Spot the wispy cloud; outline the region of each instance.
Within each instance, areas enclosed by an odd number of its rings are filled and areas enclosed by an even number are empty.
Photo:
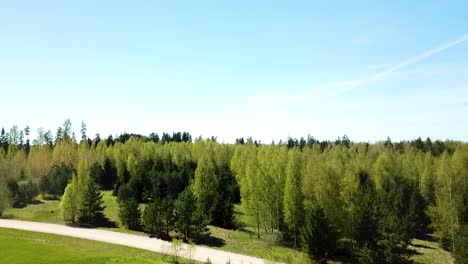
[[[463,43],[468,40],[468,33],[456,39],[438,46],[412,57],[403,60],[395,64],[387,69],[381,71],[377,73],[364,78],[355,80],[349,83],[351,85],[344,86],[340,89],[333,94],[335,95],[345,93],[363,86],[368,84],[374,81],[381,80],[385,79],[393,73],[401,69],[417,63],[458,45]]]
[[[387,63],[385,64],[381,64],[369,65],[367,68],[370,70],[380,70],[391,66],[393,64],[389,64]]]
[[[400,70],[429,58],[437,54],[468,41],[468,33],[455,39],[411,57],[405,59],[393,65],[388,64],[376,65],[375,69],[387,68],[371,75],[365,77],[347,80],[335,81],[316,85],[313,89],[308,91],[301,95],[286,95],[275,93],[274,96],[268,93],[260,94],[255,97],[256,101],[261,101],[275,105],[285,105],[307,100],[307,99],[328,98],[352,91],[375,81],[383,80]]]
[[[383,80],[400,70],[429,58],[437,54],[468,41],[468,33],[455,39],[411,57],[405,59],[395,64],[383,64],[373,66],[374,70],[385,69],[365,77],[347,80],[329,82],[316,85],[313,89],[309,90],[302,94],[294,95],[287,93],[275,91],[268,92],[267,91],[248,98],[249,103],[257,103],[274,107],[280,106],[284,106],[309,100],[314,99],[316,103],[324,102],[325,99],[337,96],[346,93],[364,86],[375,81]]]
[[[387,68],[361,78],[329,82],[316,85],[311,89],[299,94],[292,94],[286,91],[277,90],[265,91],[256,95],[249,97],[247,101],[248,116],[253,114],[254,120],[252,124],[257,127],[260,119],[265,121],[259,126],[273,128],[279,132],[285,130],[281,127],[277,127],[275,122],[270,123],[264,120],[277,120],[279,115],[284,120],[289,120],[288,127],[294,126],[291,119],[297,111],[293,110],[290,106],[296,106],[300,109],[318,108],[323,106],[327,109],[341,109],[345,112],[350,111],[360,111],[363,109],[381,109],[382,102],[352,102],[347,104],[343,101],[338,102],[332,99],[338,96],[363,87],[373,82],[383,80],[400,70],[422,61],[428,58],[465,42],[468,40],[468,33],[456,39],[433,48],[414,56],[410,57],[390,66],[381,66]],[[458,100],[462,103],[466,101],[466,97]],[[443,97],[443,94],[435,94],[439,98]],[[446,98],[447,100],[453,102],[453,98]],[[387,109],[396,107],[392,104]],[[301,129],[300,124],[296,128]]]
[[[434,55],[451,48],[460,44],[468,40],[468,34],[466,34],[452,41],[446,43],[417,55],[404,60],[396,64],[389,68],[374,75],[369,78],[369,81],[377,80],[387,76],[396,71],[407,66],[411,65],[426,59]]]

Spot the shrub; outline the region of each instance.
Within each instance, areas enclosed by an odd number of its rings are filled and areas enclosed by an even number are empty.
[[[128,229],[135,230],[140,230],[141,226],[140,222],[141,214],[138,202],[134,199],[127,199],[129,200],[120,201],[119,203],[120,207],[119,212],[119,217],[123,225],[125,225]]]
[[[10,193],[8,189],[4,185],[0,184],[0,216],[2,216],[5,209],[7,209],[11,204]]]

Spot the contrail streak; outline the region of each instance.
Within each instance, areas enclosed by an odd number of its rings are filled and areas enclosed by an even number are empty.
[[[404,60],[394,65],[387,69],[370,76],[362,79],[356,80],[350,85],[341,89],[333,95],[336,95],[344,93],[357,88],[370,82],[378,80],[383,78],[402,68],[406,67],[421,61],[430,57],[460,44],[468,40],[468,34],[466,34],[454,40],[434,48],[417,55]]]
[[[458,45],[468,40],[468,34],[466,34],[461,37],[457,39],[430,50],[418,55],[407,59],[393,66],[388,69],[376,74],[370,78],[369,77],[369,81],[374,80],[376,80],[382,77],[390,74],[406,66],[416,63],[432,56],[443,51]]]
[[[317,85],[317,86],[301,95],[295,96],[280,95],[272,98],[274,99],[278,97],[275,101],[281,102],[281,105],[287,105],[312,99],[316,99],[316,102],[324,102],[325,99],[337,96],[356,89],[374,81],[380,80],[403,68],[419,62],[439,53],[468,41],[468,33],[467,33],[456,39],[431,49],[420,54],[401,61],[386,69],[369,76],[363,78],[330,82]],[[271,101],[272,97],[265,97],[267,101]],[[259,97],[263,99],[263,96]]]

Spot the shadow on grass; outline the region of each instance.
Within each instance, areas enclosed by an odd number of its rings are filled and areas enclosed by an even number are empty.
[[[117,226],[117,224],[113,221],[112,221],[108,218],[104,216],[100,216],[91,223],[68,223],[65,225],[73,227],[90,228],[90,229],[95,228],[101,227],[112,228],[116,228]]]
[[[256,232],[254,232],[245,228],[246,227],[239,227],[236,229],[232,229],[235,230],[249,234],[249,236],[253,236],[256,235]]]
[[[221,247],[225,245],[226,244],[224,240],[223,239],[211,236],[209,236],[207,237],[202,239],[196,244],[205,245],[211,247]]]
[[[43,196],[43,200],[46,201],[60,201],[60,197],[54,196]]]
[[[417,251],[414,249],[406,249],[402,251],[402,254],[409,256],[423,255],[422,254],[422,253]]]
[[[0,215],[0,219],[14,219],[14,215],[12,214],[5,214],[1,216]]]
[[[197,246],[198,245],[203,245],[211,247],[221,247],[225,245],[225,241],[223,239],[211,236],[207,236],[207,237],[202,238],[195,241]],[[165,235],[156,236],[158,235],[150,234],[145,232],[150,238],[154,238],[159,239],[170,242],[175,238],[181,239],[177,235],[175,236],[168,236],[164,234]],[[182,239],[184,242],[188,243],[190,242],[183,239]]]
[[[27,207],[29,205],[35,205],[44,204],[44,202],[39,200],[33,200],[33,201],[26,203],[19,203],[13,204],[13,208],[20,209]]]
[[[432,249],[437,249],[434,247],[425,245],[410,243],[410,245],[416,248]]]
[[[29,203],[25,205],[31,204],[34,205],[44,204],[44,202],[40,200],[34,200]]]
[[[117,226],[117,224],[115,222],[104,216],[101,216],[97,221],[96,223],[97,227],[103,227],[112,228],[116,228]]]
[[[421,234],[416,237],[418,239],[427,241],[432,242],[437,242],[437,237],[432,234]]]

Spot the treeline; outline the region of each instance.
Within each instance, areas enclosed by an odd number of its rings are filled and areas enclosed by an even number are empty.
[[[407,152],[410,148],[414,148],[423,152],[428,152],[437,157],[445,151],[452,153],[457,143],[452,141],[445,141],[437,140],[433,142],[429,137],[423,141],[420,136],[417,140],[404,140],[397,142],[392,142],[389,136],[385,141],[376,143],[379,144],[383,144],[385,147],[394,149],[402,153]],[[288,149],[294,148],[298,148],[302,150],[307,147],[319,146],[322,151],[333,145],[336,146],[338,145],[348,147],[353,143],[345,134],[342,138],[339,137],[334,141],[325,140],[321,141],[308,134],[307,138],[302,137],[299,139],[290,137],[285,141],[281,140],[276,144],[287,146]],[[251,138],[246,139],[242,138],[236,138],[235,143],[241,145],[250,143],[256,145],[256,146],[261,145],[261,141],[254,140]],[[273,141],[271,145],[276,145]]]
[[[75,142],[64,124],[60,139],[52,144],[32,144],[28,150],[10,140],[8,151],[0,150],[0,180],[6,183],[2,188],[11,200],[20,199],[19,189],[25,190],[27,186],[38,186],[36,191],[52,197],[62,197],[61,206],[66,221],[91,224],[102,217],[102,204],[99,190],[113,190],[120,205],[119,215],[123,224],[132,229],[141,229],[159,237],[179,236],[188,240],[201,241],[209,235],[207,224],[225,227],[235,227],[233,205],[240,202],[246,213],[255,223],[258,238],[266,234],[278,234],[278,238],[292,247],[303,249],[318,262],[339,256],[361,263],[401,263],[412,253],[406,249],[412,238],[434,232],[443,247],[451,251],[459,263],[467,263],[468,211],[468,145],[460,142],[423,140],[419,139],[394,143],[390,139],[374,144],[352,142],[346,136],[333,142],[316,140],[311,137],[266,145],[251,139],[238,139],[235,144],[218,144],[216,138],[191,140],[191,136],[175,133],[169,138],[156,140],[155,134],[145,137],[141,136],[117,137],[112,143],[108,140],[91,141],[82,135],[80,143]],[[23,188],[13,188],[13,181]],[[26,197],[24,203],[33,198]]]
[[[171,134],[163,132],[161,136],[157,133],[154,132],[147,136],[136,134],[126,132],[115,137],[110,135],[106,138],[102,139],[99,133],[92,139],[87,135],[87,128],[86,123],[82,120],[80,132],[82,140],[88,141],[88,145],[96,145],[102,141],[104,141],[107,146],[117,143],[124,143],[131,138],[139,139],[145,142],[151,141],[163,144],[171,142],[192,142],[192,136],[187,132],[175,132]],[[7,154],[10,145],[15,147],[17,149],[25,150],[27,155],[31,146],[29,135],[31,130],[29,126],[26,126],[22,131],[19,127],[15,125],[7,132],[3,126],[0,132],[0,145]],[[72,124],[70,119],[67,119],[62,126],[58,127],[54,138],[53,134],[50,130],[46,131],[42,127],[37,130],[37,138],[33,140],[33,145],[48,145],[52,147],[62,140],[77,143],[76,135],[72,130]],[[212,139],[216,139],[213,136]]]
[[[435,157],[429,152],[425,152],[410,147],[407,152],[402,153],[384,145],[352,144],[348,146],[334,145],[322,151],[319,145],[304,149],[269,146],[258,147],[251,145],[237,147],[230,164],[239,182],[243,206],[255,217],[259,235],[261,230],[272,233],[276,230],[282,231],[285,238],[290,240],[295,247],[298,243],[307,248],[310,254],[319,261],[335,254],[344,254],[354,256],[359,263],[399,263],[404,259],[410,239],[427,232],[433,227],[443,246],[453,252],[461,252],[466,249],[462,239],[468,235],[461,230],[467,221],[468,189],[466,184],[468,176],[468,150],[466,144],[457,146],[453,154],[445,152],[439,157]]]
[[[139,134],[129,133],[124,133],[114,137],[110,135],[106,138],[102,139],[99,133],[93,138],[88,137],[86,123],[82,121],[80,130],[81,136],[81,140],[87,140],[89,145],[96,145],[102,141],[108,146],[117,143],[124,143],[131,138],[142,140],[144,142],[150,141],[163,144],[173,142],[193,142],[192,135],[187,132],[174,132],[171,134],[163,132],[160,137],[159,134],[154,132],[147,136]],[[382,142],[378,142],[378,144],[382,143],[385,147],[390,147],[402,153],[407,152],[410,148],[414,148],[423,152],[431,152],[434,156],[438,156],[447,151],[452,154],[457,142],[436,140],[434,142],[429,138],[422,140],[420,136],[417,140],[404,140],[397,142],[392,142],[390,138]],[[72,124],[70,119],[67,119],[62,126],[57,127],[55,138],[51,130],[46,131],[42,127],[37,130],[37,138],[32,141],[34,145],[48,145],[52,147],[59,142],[63,140],[77,143],[76,135],[72,130]],[[3,126],[0,132],[0,145],[7,154],[10,145],[23,150],[28,153],[31,146],[29,137],[31,129],[27,125],[22,131],[18,126],[14,126],[7,132]],[[351,140],[346,135],[333,141],[327,140],[319,140],[310,135],[305,138],[289,138],[285,141],[281,140],[275,144],[274,140],[270,145],[283,145],[290,149],[296,147],[302,149],[316,145],[319,145],[322,151],[333,145],[340,145],[348,147],[352,144]],[[262,141],[249,138],[245,139],[243,137],[235,139],[235,145],[253,144],[257,146],[262,145]],[[217,138],[213,136],[205,140],[217,142]],[[203,140],[200,136],[197,140]]]

